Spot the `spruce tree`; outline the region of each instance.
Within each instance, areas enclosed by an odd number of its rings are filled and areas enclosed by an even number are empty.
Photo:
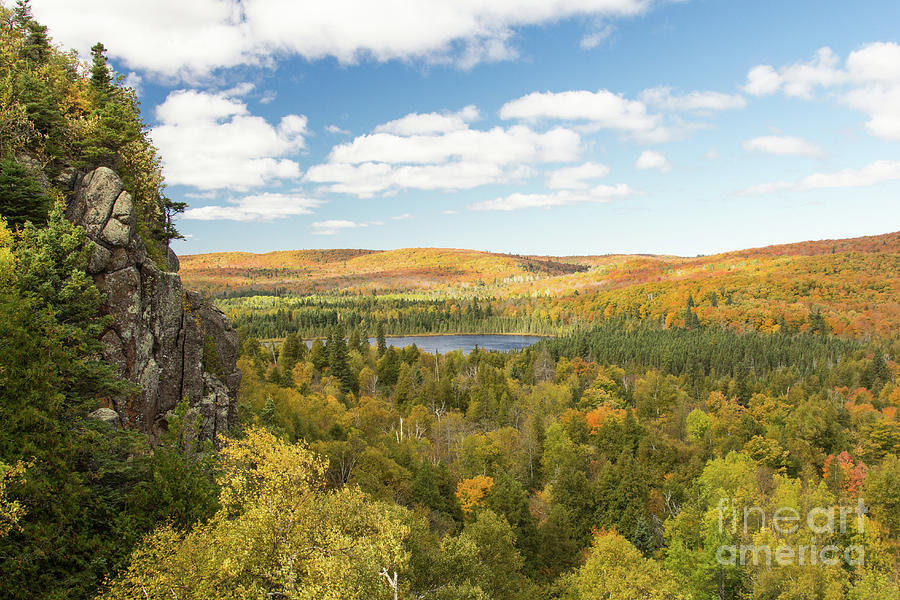
[[[107,62],[106,49],[102,42],[97,42],[91,49],[92,60],[91,75],[91,84],[94,89],[101,94],[108,94],[112,89],[112,83],[110,70]]]
[[[387,348],[383,323],[379,322],[377,326],[377,334],[376,332],[378,355],[383,356]]]
[[[26,169],[11,159],[7,159],[0,162],[0,215],[7,219],[9,226],[13,228],[18,228],[28,221],[38,225],[46,223],[49,204],[49,200],[44,194],[38,182],[30,176]]]

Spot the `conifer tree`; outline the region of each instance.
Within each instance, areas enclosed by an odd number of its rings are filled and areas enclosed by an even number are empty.
[[[106,95],[112,90],[112,84],[111,75],[106,56],[106,49],[102,42],[97,42],[91,49],[92,60],[91,75],[91,85],[99,94]]]
[[[39,183],[31,177],[26,169],[11,159],[7,159],[0,162],[0,215],[6,218],[10,227],[15,228],[21,227],[27,220],[39,226],[46,222],[49,202],[40,187]]]
[[[377,328],[377,334],[376,332],[378,355],[383,356],[387,348],[383,323],[379,321]]]

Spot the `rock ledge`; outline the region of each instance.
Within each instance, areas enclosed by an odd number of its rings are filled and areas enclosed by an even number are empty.
[[[111,413],[103,413],[101,420],[143,430],[154,442],[166,428],[168,415],[183,397],[188,401],[192,413],[201,416],[201,438],[215,439],[218,434],[237,425],[236,399],[241,377],[236,367],[238,341],[236,333],[223,313],[196,293],[184,289],[178,273],[160,270],[148,256],[144,243],[136,233],[136,216],[132,198],[115,172],[102,166],[77,179],[74,198],[68,206],[67,218],[84,228],[97,248],[87,267],[98,287],[107,296],[105,309],[113,318],[113,324],[102,337],[104,358],[116,367],[122,377],[141,386],[140,393],[108,399]],[[214,350],[217,355],[217,373],[209,373],[203,364],[204,344],[208,355]],[[168,268],[177,270],[178,259],[169,249]]]

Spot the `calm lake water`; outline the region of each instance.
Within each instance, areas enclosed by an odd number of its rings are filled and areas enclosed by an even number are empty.
[[[415,336],[387,337],[386,342],[388,346],[400,348],[414,344],[425,352],[433,353],[438,352],[442,354],[460,349],[467,354],[473,350],[476,346],[481,349],[503,351],[518,350],[540,341],[543,337],[528,335],[433,335],[431,336]],[[368,341],[373,345],[377,342],[374,337]]]
[[[481,349],[501,351],[518,350],[540,341],[544,337],[533,335],[503,335],[481,334],[458,334],[454,335],[421,335],[386,337],[386,344],[391,347],[402,348],[414,344],[425,352],[434,353],[438,352],[442,354],[460,349],[466,354],[472,351],[476,346]],[[369,338],[369,343],[374,346],[377,342],[376,338]],[[305,340],[306,346],[311,346],[312,340]],[[271,342],[264,342],[266,346],[270,346]]]

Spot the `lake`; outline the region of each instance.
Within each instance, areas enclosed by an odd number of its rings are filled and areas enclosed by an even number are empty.
[[[481,349],[503,351],[518,350],[540,341],[543,337],[531,335],[506,335],[460,334],[458,335],[404,336],[386,338],[387,345],[397,348],[401,348],[414,344],[424,351],[431,353],[438,352],[442,354],[457,350],[461,350],[468,355],[476,346]],[[376,344],[375,337],[368,340],[372,345]]]

